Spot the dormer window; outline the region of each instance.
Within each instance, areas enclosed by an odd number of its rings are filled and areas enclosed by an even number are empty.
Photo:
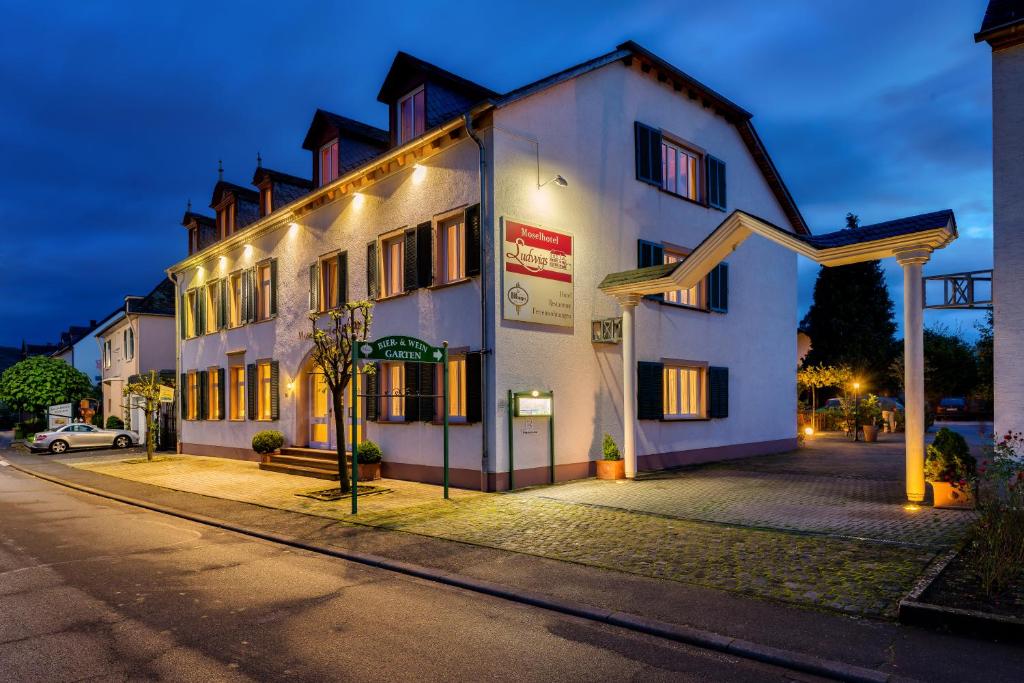
[[[235,231],[236,219],[236,207],[234,201],[231,201],[221,207],[217,212],[217,220],[218,232],[222,239],[228,237]]]
[[[189,240],[189,254],[192,254],[199,250],[198,241],[198,227],[193,227],[188,230]]]
[[[403,144],[425,132],[425,121],[426,117],[425,106],[425,88],[421,86],[398,101],[398,144]]]
[[[273,212],[273,207],[272,184],[268,183],[268,184],[260,188],[260,217],[268,215]]]
[[[336,139],[324,145],[320,150],[319,163],[319,172],[320,186],[325,186],[337,178],[339,166],[338,159],[338,140]]]

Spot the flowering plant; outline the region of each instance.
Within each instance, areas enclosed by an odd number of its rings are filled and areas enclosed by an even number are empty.
[[[933,443],[928,446],[925,467],[926,480],[934,482],[946,482],[961,490],[968,488],[971,484],[976,472],[976,460],[971,454],[968,446],[963,436],[947,428],[941,428],[937,434]]]

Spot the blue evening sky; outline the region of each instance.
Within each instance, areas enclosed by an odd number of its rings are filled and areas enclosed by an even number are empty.
[[[0,344],[54,341],[62,329],[111,312],[127,294],[145,294],[160,281],[164,268],[185,255],[185,233],[179,222],[187,200],[206,212],[220,157],[228,179],[248,185],[259,150],[267,166],[308,177],[309,157],[299,146],[315,108],[320,107],[386,128],[386,109],[374,99],[395,52],[402,49],[501,92],[635,40],[747,109],[814,232],[840,228],[848,210],[869,223],[942,208],[955,210],[962,238],[927,265],[926,274],[991,267],[991,126],[989,49],[971,39],[983,16],[985,0],[624,2],[581,1],[492,3],[172,2],[41,2],[0,0],[0,150],[0,222],[4,257],[0,275]],[[978,314],[929,312],[926,320],[971,330]],[[800,316],[810,301],[817,265],[800,263]],[[903,290],[898,265],[885,264],[899,319]]]

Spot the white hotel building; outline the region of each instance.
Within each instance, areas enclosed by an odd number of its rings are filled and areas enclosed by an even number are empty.
[[[309,357],[309,310],[325,311],[340,301],[375,298],[373,336],[408,335],[451,348],[451,475],[453,486],[499,491],[509,486],[509,439],[514,441],[515,487],[549,481],[548,429],[554,426],[554,478],[562,480],[592,475],[605,431],[624,444],[623,363],[618,301],[597,288],[608,274],[682,260],[737,208],[798,237],[808,229],[752,125],[751,114],[630,41],[606,54],[509,93],[500,94],[399,52],[377,97],[389,110],[389,131],[318,110],[302,147],[311,151],[313,182],[258,168],[253,191],[221,180],[210,203],[217,216],[186,215],[191,255],[168,270],[179,294],[180,452],[254,459],[250,439],[259,429],[279,429],[288,446],[333,450],[338,436]],[[746,240],[694,288],[642,299],[635,311],[635,453],[639,470],[788,450],[796,446],[796,254],[771,240]],[[442,439],[437,402],[402,396],[364,400],[362,436],[381,444],[387,477],[436,482],[441,479]],[[384,363],[363,393],[436,392],[435,366]],[[554,418],[507,418],[508,392],[553,391]]]

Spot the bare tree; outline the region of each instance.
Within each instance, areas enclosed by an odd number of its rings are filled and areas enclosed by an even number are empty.
[[[368,300],[343,303],[327,312],[328,320],[325,326],[318,325],[321,314],[314,312],[309,315],[313,329],[307,336],[313,343],[312,360],[318,371],[322,373],[331,394],[335,425],[340,490],[343,494],[350,492],[350,483],[346,466],[344,396],[353,374],[352,351],[353,345],[368,340],[371,328],[373,302]],[[373,371],[372,366],[367,368],[368,373]]]
[[[145,416],[146,438],[147,460],[152,461],[155,445],[157,426],[157,416],[160,406],[160,389],[161,385],[158,374],[154,369],[134,381],[130,381],[123,389],[124,396],[128,399],[126,404],[129,408],[132,404],[133,397],[137,397],[139,401],[136,405],[142,409]]]

